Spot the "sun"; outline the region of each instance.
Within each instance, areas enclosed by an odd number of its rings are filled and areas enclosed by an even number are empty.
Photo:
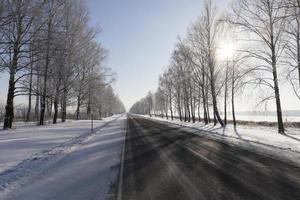
[[[233,58],[235,50],[235,46],[231,43],[223,43],[217,48],[217,52],[216,52],[218,60],[222,61],[231,60]]]

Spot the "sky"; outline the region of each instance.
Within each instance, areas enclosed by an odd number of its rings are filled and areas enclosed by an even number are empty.
[[[188,27],[194,22],[201,13],[203,0],[88,0],[88,5],[90,12],[92,25],[97,25],[102,28],[102,32],[97,39],[109,50],[109,58],[107,62],[107,66],[117,73],[117,81],[115,84],[116,91],[128,110],[136,101],[144,97],[148,91],[155,91],[158,85],[158,80],[159,76],[167,66],[174,46],[179,36],[184,37]],[[220,1],[223,5],[226,1]]]
[[[125,105],[127,110],[137,101],[142,98],[150,91],[155,91],[157,88],[159,75],[163,73],[169,62],[172,51],[179,37],[184,37],[189,26],[196,21],[202,10],[203,0],[86,0],[90,14],[91,22],[91,26],[96,26],[101,27],[102,31],[96,39],[109,51],[109,55],[104,64],[112,69],[117,75],[117,80],[114,84],[115,90]],[[300,101],[296,99],[290,86],[284,86],[281,88],[282,106],[284,110],[300,109]],[[253,110],[255,106],[255,100],[249,101],[257,91],[251,91],[242,96],[237,102],[237,111],[242,111]],[[7,93],[7,76],[0,73],[0,102],[5,102]],[[224,8],[229,0],[216,0],[217,4],[220,9]],[[15,104],[26,103],[25,97],[18,97]],[[276,110],[272,106],[269,110]]]

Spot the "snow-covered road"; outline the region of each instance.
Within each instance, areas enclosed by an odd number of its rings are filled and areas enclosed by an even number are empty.
[[[0,199],[20,199],[24,200],[45,199],[105,199],[108,192],[114,187],[110,184],[116,182],[119,166],[121,150],[126,130],[126,115],[122,116],[117,116],[101,121],[96,121],[94,126],[99,128],[94,134],[90,134],[90,125],[88,121],[71,122],[54,126],[42,127],[19,131],[17,130],[10,133],[5,133],[0,138],[0,163],[5,163],[6,159],[9,163],[2,168],[0,175]]]

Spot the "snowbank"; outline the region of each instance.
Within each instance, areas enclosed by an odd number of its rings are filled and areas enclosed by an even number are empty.
[[[110,183],[115,181],[119,170],[113,166],[118,166],[120,159],[121,148],[124,141],[126,122],[126,115],[121,116],[115,116],[99,121],[94,121],[95,132],[91,133],[90,128],[90,121],[77,121],[61,124],[42,127],[27,128],[0,132],[0,162],[1,166],[0,179],[0,199],[10,197],[13,199],[47,199],[56,195],[55,199],[64,199],[73,195],[75,199],[90,199],[91,191],[98,195],[104,199],[111,187]],[[95,181],[96,188],[89,188],[85,191],[81,188],[85,185],[89,185]],[[89,181],[90,184],[84,183],[79,179]],[[71,190],[62,190],[64,187]]]
[[[61,123],[55,125],[37,126],[28,126],[16,129],[10,130],[0,130],[0,174],[5,170],[10,168],[24,160],[32,158],[45,151],[48,151],[67,141],[89,132],[90,132],[91,122],[87,120],[79,120],[81,121],[76,121]],[[119,116],[115,116],[102,120],[94,121],[94,127],[98,127],[111,120]]]

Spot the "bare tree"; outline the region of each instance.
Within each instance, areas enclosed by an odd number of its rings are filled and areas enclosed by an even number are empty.
[[[29,45],[33,35],[34,35],[40,27],[33,27],[33,22],[38,15],[37,10],[41,8],[41,4],[39,4],[34,1],[14,1],[8,0],[2,1],[1,26],[0,25],[1,43],[1,54],[2,67],[8,71],[9,75],[9,86],[8,90],[4,123],[4,128],[11,128],[14,118],[14,99],[15,97],[24,93],[24,89],[22,86],[17,88],[17,84],[25,77],[28,75],[27,71],[30,64],[30,59],[28,59],[30,52]]]
[[[159,79],[159,86],[158,90],[155,94],[155,107],[156,107],[160,108],[157,110],[163,110],[163,104],[166,108],[166,114],[168,118],[168,111],[169,109],[171,116],[172,121],[173,119],[173,109],[172,105],[173,105],[172,101],[173,97],[173,86],[171,81],[172,81],[169,77],[168,71],[166,71]],[[157,102],[159,102],[159,104],[157,107]]]
[[[282,113],[279,88],[278,79],[278,68],[284,47],[284,44],[282,39],[286,23],[286,9],[284,9],[284,1],[278,0],[257,0],[251,1],[243,0],[239,0],[233,10],[233,15],[229,22],[250,34],[248,42],[255,42],[256,44],[246,51],[249,56],[257,60],[256,65],[257,63],[256,70],[258,75],[266,75],[263,77],[259,77],[254,80],[255,83],[265,86],[273,90],[276,104],[278,127],[278,133],[284,133],[284,127],[282,117]],[[269,77],[270,74],[272,78]]]
[[[203,25],[202,23],[203,31],[203,36],[205,39],[205,51],[206,61],[208,68],[208,77],[210,85],[214,115],[214,124],[216,124],[218,119],[218,121],[223,127],[225,125],[224,124],[220,116],[218,108],[217,100],[216,85],[217,76],[216,55],[216,46],[218,30],[218,22],[216,8],[211,0],[209,0],[205,2],[205,4],[202,19]]]
[[[95,106],[101,98],[101,104],[105,108],[105,116],[109,116],[115,113],[125,111],[124,106],[113,90],[111,84],[114,80],[113,73],[102,65],[103,58],[105,59],[107,51],[95,39],[99,32],[97,28],[89,26],[89,17],[85,1],[79,0],[50,0],[38,1],[30,0],[26,1],[0,0],[0,72],[9,72],[9,86],[7,98],[7,103],[5,109],[4,128],[11,128],[14,118],[14,97],[22,95],[28,95],[28,106],[18,110],[18,115],[23,116],[26,121],[31,120],[32,101],[35,100],[35,118],[42,126],[47,118],[52,116],[54,110],[53,123],[57,123],[57,120],[60,115],[63,122],[67,119],[68,106],[77,103],[77,118],[79,118],[81,108],[85,106],[89,113],[93,109],[99,109]],[[61,115],[59,112],[59,106],[61,109]],[[100,93],[101,90],[105,94]],[[104,98],[106,94],[108,98]]]
[[[47,21],[45,29],[45,53],[44,60],[45,58],[45,63],[42,74],[43,74],[43,88],[41,97],[40,102],[40,114],[39,125],[44,125],[44,121],[46,109],[46,104],[47,88],[49,72],[50,59],[51,47],[51,40],[53,40],[53,14],[55,11],[55,1],[51,0],[52,1],[47,1],[46,6],[46,21]]]
[[[148,113],[151,118],[151,114],[153,107],[153,94],[149,91],[146,97],[147,105]]]
[[[285,61],[288,67],[288,72],[287,76],[288,80],[291,84],[298,99],[300,99],[300,95],[299,91],[300,87],[300,1],[298,0],[286,0],[285,3],[287,9],[288,7],[287,17],[287,25],[285,30],[286,34],[285,40],[286,48],[285,54],[286,58],[286,60]]]

